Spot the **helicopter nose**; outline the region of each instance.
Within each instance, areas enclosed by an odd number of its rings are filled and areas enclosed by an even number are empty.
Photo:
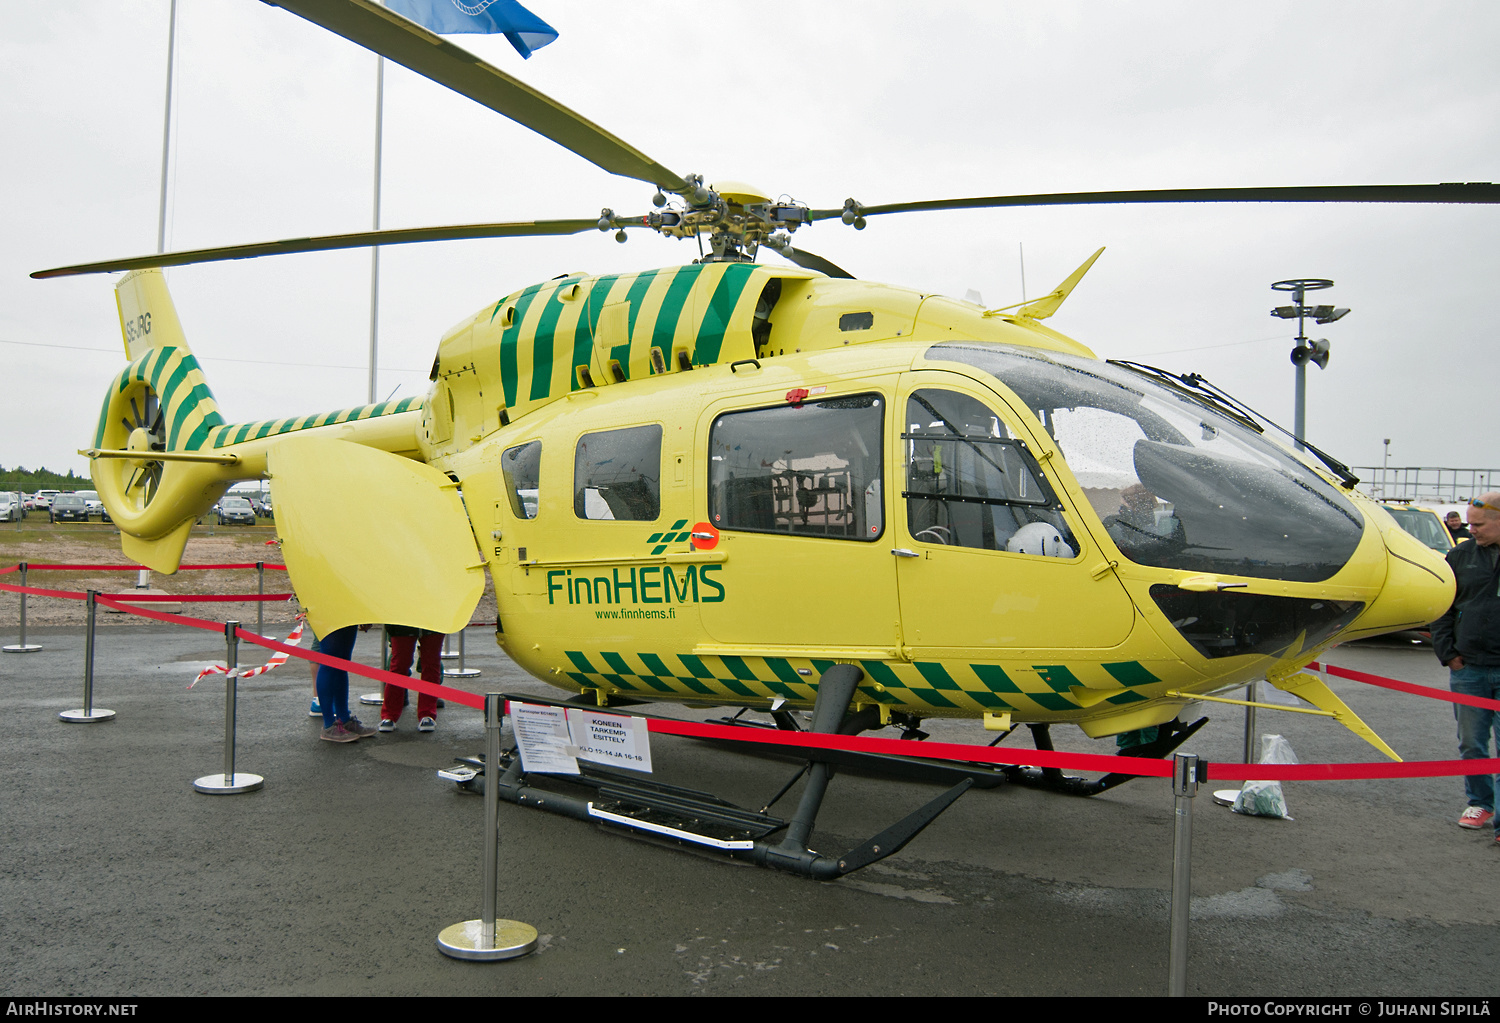
[[[1382,537],[1387,549],[1387,572],[1385,581],[1377,597],[1351,626],[1347,638],[1423,627],[1445,613],[1452,604],[1455,591],[1455,579],[1444,557],[1393,525],[1382,529]]]

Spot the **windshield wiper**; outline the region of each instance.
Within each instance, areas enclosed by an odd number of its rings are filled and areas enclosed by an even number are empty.
[[[1297,438],[1293,433],[1234,398],[1196,373],[1174,374],[1161,368],[1126,360],[1107,360],[1108,364],[1122,367],[1154,378],[1198,401],[1210,406],[1260,433],[1265,431],[1253,420],[1257,419],[1282,433],[1314,454],[1342,483],[1346,489],[1353,489],[1360,481],[1346,465],[1303,438]]]

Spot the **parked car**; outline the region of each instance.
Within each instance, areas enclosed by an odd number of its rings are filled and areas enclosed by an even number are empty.
[[[27,514],[23,499],[19,492],[0,492],[0,521],[7,521],[18,522],[23,520]]]
[[[86,498],[78,494],[60,494],[51,500],[49,511],[49,517],[51,522],[55,523],[59,521],[77,521],[88,522],[89,514]]]
[[[75,491],[76,495],[84,498],[90,517],[97,515],[104,521],[106,512],[97,492],[92,490]]]
[[[225,497],[218,504],[218,525],[236,524],[255,525],[256,516],[255,511],[249,500],[241,497]]]
[[[51,490],[39,489],[34,496],[35,509],[40,510],[49,510],[53,499],[62,493],[57,490]]]

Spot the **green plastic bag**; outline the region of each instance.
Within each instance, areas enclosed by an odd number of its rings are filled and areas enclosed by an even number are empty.
[[[1288,813],[1284,794],[1280,781],[1246,780],[1232,807],[1233,812],[1249,815],[1273,817],[1292,820]],[[1265,764],[1297,764],[1298,760],[1289,743],[1280,734],[1261,735],[1261,755],[1258,762]]]

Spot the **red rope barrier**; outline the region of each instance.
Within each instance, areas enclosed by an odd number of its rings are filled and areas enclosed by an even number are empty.
[[[1153,777],[1171,777],[1173,766],[1170,761],[1110,755],[1002,748],[961,743],[913,742],[906,740],[748,728],[645,716],[649,731],[662,734],[804,748],[828,749],[1005,766],[1055,767],[1098,773],[1117,773]],[[1388,763],[1247,764],[1204,762],[1207,779],[1216,781],[1343,780],[1449,776],[1500,773],[1500,758]],[[292,646],[238,628],[237,637],[256,645],[343,670],[373,680],[423,692],[482,711],[484,700],[480,695]],[[109,608],[165,622],[218,632],[223,628],[220,623],[133,606],[117,597],[96,595],[97,602]],[[1329,668],[1332,673],[1376,685],[1397,681],[1363,673]],[[86,595],[27,588],[24,592],[78,598]],[[1386,686],[1403,691],[1427,688],[1407,683]],[[1454,696],[1433,690],[1418,695]],[[5,590],[19,590],[23,588],[0,585]],[[208,598],[241,600],[250,598]]]
[[[224,624],[165,612],[152,611],[144,608],[122,603],[110,598],[98,597],[97,603],[117,611],[138,615],[160,621],[223,633]]]
[[[407,676],[345,660],[309,650],[303,650],[241,629],[236,632],[240,638],[257,645],[350,672],[375,681],[392,684],[456,702],[483,711],[484,698],[476,694],[435,683],[430,683],[418,677]]]
[[[292,593],[234,595],[168,594],[137,594],[127,593],[95,594],[101,598],[108,597],[118,600],[152,602],[263,602],[282,601],[294,597]],[[0,584],[0,591],[23,593],[72,599],[86,599],[85,591],[64,591]]]
[[[1380,676],[1324,664],[1321,669],[1331,675],[1379,687],[1435,699],[1500,711],[1500,701],[1401,681]],[[1308,667],[1318,669],[1318,662],[1313,662]]]

